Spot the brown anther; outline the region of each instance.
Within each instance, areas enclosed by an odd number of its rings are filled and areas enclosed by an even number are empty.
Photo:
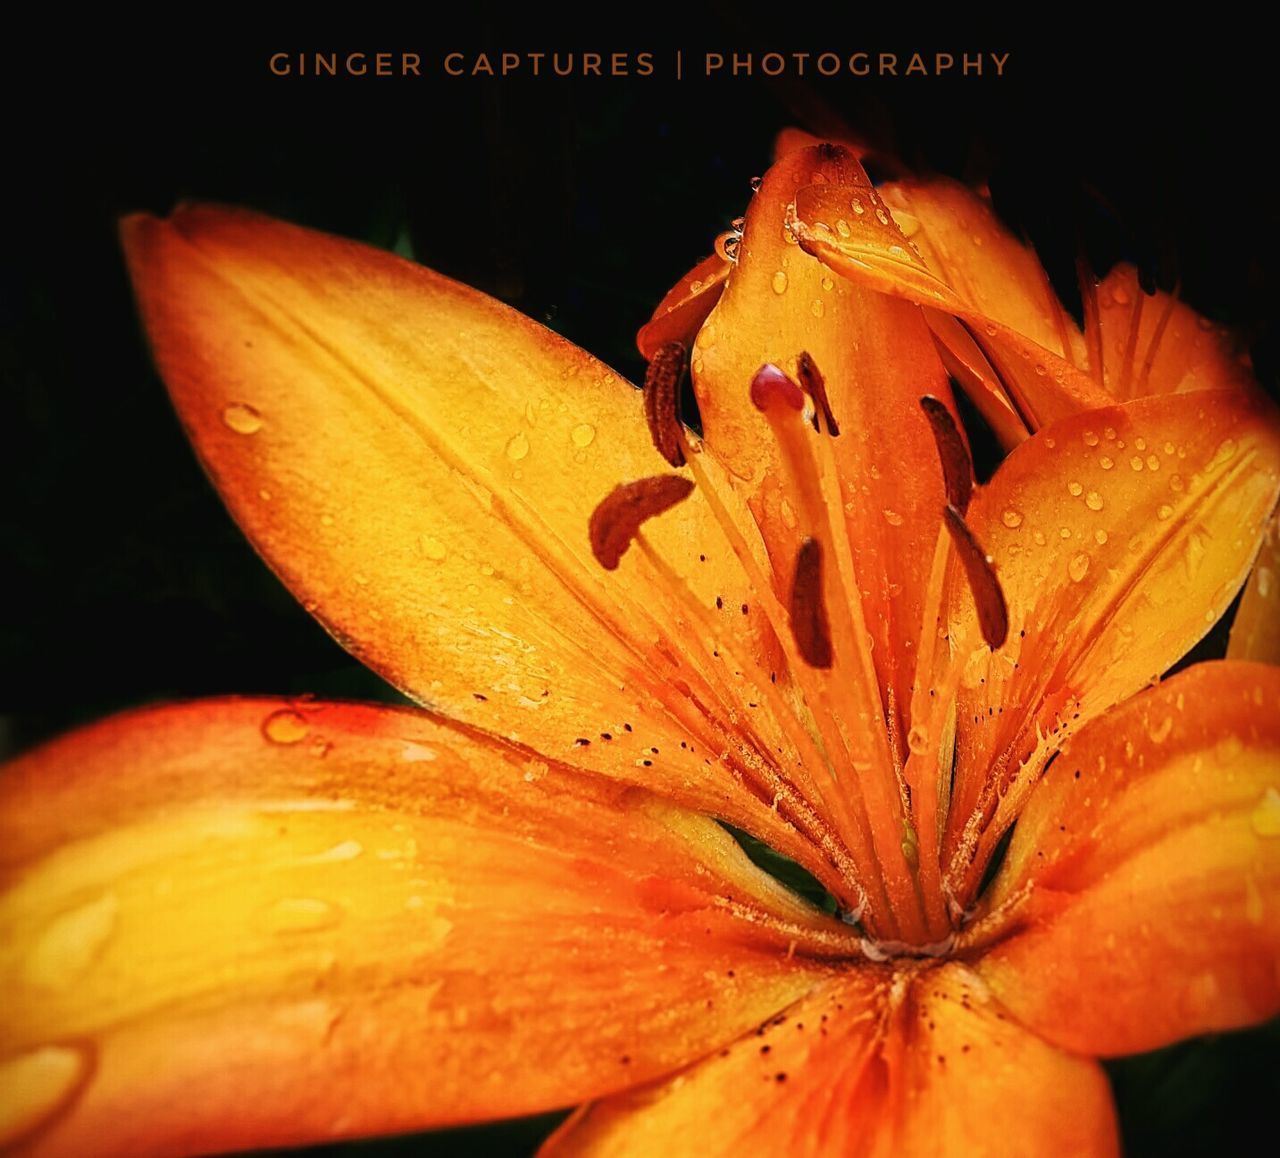
[[[948,502],[962,516],[966,514],[973,490],[973,476],[970,457],[954,416],[942,401],[929,394],[920,398],[920,405],[930,423],[942,468]]]
[[[993,651],[1004,644],[1008,632],[1008,614],[1005,598],[991,558],[984,551],[958,511],[952,505],[944,508],[944,522],[953,539],[965,571],[974,598],[983,637]]]
[[[760,367],[753,377],[750,389],[751,402],[757,409],[766,413],[786,408],[795,411],[803,411],[805,395],[798,385],[778,366],[769,363]]]
[[[833,662],[831,636],[823,594],[822,579],[823,562],[821,542],[808,537],[798,551],[790,598],[789,611],[793,637],[802,658],[809,666],[820,669],[829,669]]]
[[[815,431],[822,433],[824,426],[827,433],[832,437],[839,437],[840,430],[831,408],[824,377],[809,354],[806,350],[798,356],[797,368],[800,383],[813,400],[815,409],[812,421]]]
[[[684,477],[672,475],[650,477],[618,486],[597,505],[590,518],[589,532],[592,551],[598,562],[607,570],[615,570],[644,522],[664,512],[687,497],[693,491],[693,483]]]
[[[666,461],[673,467],[680,467],[685,464],[679,414],[679,390],[685,371],[687,352],[683,342],[670,341],[659,346],[649,364],[646,374],[643,389],[644,412],[654,446]]]

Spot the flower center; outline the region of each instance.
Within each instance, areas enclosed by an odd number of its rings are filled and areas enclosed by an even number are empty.
[[[667,474],[620,485],[598,505],[590,521],[591,545],[600,564],[612,571],[634,543],[641,567],[699,629],[685,647],[707,651],[716,662],[703,664],[751,754],[721,753],[738,778],[770,794],[773,808],[815,846],[836,877],[825,877],[845,920],[867,930],[867,956],[936,955],[948,951],[964,915],[947,899],[940,862],[940,836],[949,800],[952,758],[950,713],[963,667],[959,654],[939,649],[945,576],[953,552],[974,596],[986,646],[1000,646],[1009,625],[1004,600],[990,561],[963,520],[973,485],[968,450],[948,409],[934,398],[921,400],[937,442],[948,502],[939,514],[937,547],[926,595],[918,656],[890,657],[894,663],[915,659],[919,685],[906,705],[877,676],[831,443],[841,434],[821,370],[807,353],[797,354],[795,379],[775,365],[762,366],[749,383],[748,398],[766,420],[780,454],[782,492],[792,509],[797,538],[787,557],[771,541],[767,565],[750,545],[760,515],[747,511],[715,457],[682,426],[677,406],[687,353],[678,342],[657,349],[644,382],[644,411],[654,445],[669,465],[687,467],[692,478]],[[739,676],[753,667],[743,641],[724,637],[724,626],[644,535],[643,524],[690,495],[696,483],[745,573],[753,605],[763,612],[785,665],[755,692],[786,745],[758,730],[740,710],[742,689],[723,677],[725,666]],[[925,686],[940,669],[942,686]]]

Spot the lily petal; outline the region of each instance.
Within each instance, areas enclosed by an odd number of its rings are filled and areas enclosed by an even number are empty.
[[[1011,615],[1009,641],[996,652],[975,649],[964,674],[957,710],[957,770],[947,851],[964,904],[973,898],[986,859],[1017,813],[1054,746],[1067,734],[1158,677],[1191,648],[1224,612],[1246,576],[1280,489],[1280,429],[1274,411],[1234,391],[1206,391],[1140,400],[1068,418],[1041,432],[1010,455],[969,507],[968,523],[993,560]],[[957,576],[951,627],[952,646],[964,650],[980,638],[971,599]]]
[[[750,865],[720,826],[608,781],[537,761],[412,710],[248,699],[140,711],[75,733],[17,761],[0,781],[0,978],[10,999],[0,1036],[5,1142],[24,1135],[38,1154],[177,1153],[280,1145],[537,1111],[644,1081],[717,1047],[808,990],[830,971],[802,956],[842,930]]]
[[[1098,286],[1097,297],[1101,352],[1107,388],[1118,399],[1210,389],[1233,389],[1255,394],[1259,389],[1246,358],[1242,357],[1231,335],[1164,291],[1149,296],[1142,290],[1136,269],[1127,263],[1114,267]]]
[[[637,334],[637,346],[645,359],[652,359],[657,350],[666,343],[675,340],[691,346],[697,331],[719,299],[732,267],[730,260],[716,253],[702,260],[679,281],[662,299],[650,320]]]
[[[703,608],[724,605],[723,628],[735,637],[739,675],[721,673],[707,631],[691,628],[664,576],[631,557],[610,577],[592,557],[587,528],[593,508],[617,486],[663,469],[642,416],[640,394],[587,354],[494,300],[389,254],[239,210],[185,207],[164,221],[138,215],[123,223],[124,242],[155,357],[198,453],[235,518],[291,590],[352,653],[420,702],[559,758],[672,793],[674,799],[731,820],[835,883],[827,860],[799,839],[770,785],[743,786],[741,742],[726,734],[723,682],[737,680],[736,701],[763,701],[751,691],[769,680],[772,630],[760,614],[716,517],[700,493],[645,527],[646,536]]]
[[[1005,865],[994,883],[992,905],[999,906],[1029,889],[1026,926],[982,960],[980,972],[1019,1019],[1062,1047],[1106,1056],[1153,1049],[1190,1035],[1254,1024],[1280,1011],[1280,671],[1275,667],[1229,661],[1197,665],[1107,715],[1070,742],[1038,786],[1016,829]]]
[[[1280,509],[1268,524],[1263,544],[1249,579],[1232,625],[1227,654],[1231,659],[1248,659],[1280,664]]]
[[[543,1155],[639,1156],[665,1152],[728,1155],[746,1153],[884,1156],[987,1155],[1053,1153],[1105,1155],[1119,1151],[1107,1080],[1096,1063],[1058,1051],[1013,1022],[972,972],[960,964],[895,976],[891,970],[870,967],[848,973],[764,1024],[759,1031],[669,1080],[618,1095],[581,1110],[547,1143]]]
[[[817,533],[796,509],[797,487],[789,483],[776,437],[748,399],[752,378],[763,364],[773,364],[798,375],[798,358],[805,352],[824,377],[832,411],[843,433],[829,442],[839,491],[827,500],[834,534],[848,539],[856,572],[866,579],[851,596],[861,603],[880,689],[891,688],[899,704],[910,703],[912,647],[919,633],[924,592],[945,498],[930,428],[918,405],[922,394],[951,400],[946,378],[919,309],[841,279],[800,249],[788,225],[789,208],[803,190],[839,188],[871,195],[870,183],[851,151],[828,145],[787,153],[770,169],[749,207],[738,260],[722,298],[699,333],[692,360],[694,384],[710,450],[731,470],[750,501],[777,574],[789,577],[802,539]],[[923,464],[921,469],[900,470],[902,463]]]
[[[865,212],[845,214],[849,201],[843,190],[812,188],[795,198],[796,230],[803,247],[849,280],[964,320],[964,327],[934,325],[934,334],[950,350],[962,384],[980,386],[971,396],[1006,442],[1014,427],[996,403],[1002,393],[1032,430],[1058,418],[1112,401],[1106,391],[1065,351],[1075,347],[1068,318],[1055,319],[1056,298],[1043,278],[1038,300],[1028,301],[1025,293],[1038,261],[1009,237],[986,204],[953,182],[940,182],[890,187],[899,205],[893,213],[879,190],[860,191],[854,200]],[[977,344],[987,364],[974,359],[972,345]],[[965,224],[963,233],[956,227],[957,218]]]

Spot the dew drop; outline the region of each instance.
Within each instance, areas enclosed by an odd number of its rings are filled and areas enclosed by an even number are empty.
[[[1014,529],[1020,526],[1023,521],[1023,514],[1012,508],[1007,508],[1002,515],[1002,521],[1007,528]]]
[[[1045,546],[1046,542],[1046,538],[1042,532],[1037,530],[1033,532],[1033,540],[1037,546]]]
[[[1084,579],[1089,569],[1090,558],[1087,553],[1081,552],[1072,557],[1068,566],[1069,575],[1073,581],[1080,582]]]
[[[883,225],[888,225],[890,220],[886,212],[883,208],[877,208],[876,215],[877,220]]]
[[[1104,428],[1103,437],[1110,441],[1114,441],[1116,438],[1116,432],[1114,428],[1108,426]]]
[[[1139,437],[1134,441],[1135,449],[1142,451],[1147,449],[1147,444],[1144,438]]]
[[[1173,725],[1173,716],[1167,716],[1158,724],[1149,726],[1148,730],[1148,734],[1151,740],[1156,743],[1162,743],[1167,739],[1171,732]]]
[[[834,280],[829,277],[823,277],[821,280],[821,285],[824,291],[832,291],[834,288]]]
[[[847,238],[851,236],[851,229],[847,221],[843,217],[836,220],[836,232],[842,237]]]
[[[116,895],[109,892],[96,899],[57,916],[42,932],[24,961],[23,976],[27,983],[38,988],[53,991],[65,989],[86,972],[100,955],[116,927],[119,905]]]
[[[1143,468],[1143,461],[1140,456],[1134,455],[1130,460],[1130,465],[1135,472],[1140,472]]]
[[[821,299],[814,299],[811,304],[810,309],[814,317],[819,318],[823,317],[825,310],[825,305]]]
[[[1108,456],[1102,456],[1099,461],[1100,467],[1105,470],[1109,470],[1113,468],[1114,464],[1114,460]]]
[[[328,527],[334,525],[334,517],[330,514],[326,513],[321,516],[320,521],[322,526]]]
[[[1235,455],[1237,447],[1235,440],[1231,439],[1225,439],[1216,449],[1210,464],[1213,467],[1221,466],[1230,460]]]
[[[245,403],[229,403],[223,410],[222,415],[224,423],[232,430],[239,434],[250,435],[257,433],[263,427],[263,420],[260,413],[253,407]]]
[[[1034,371],[1037,376],[1043,377],[1047,375],[1047,369],[1043,364],[1037,363],[1034,368]]]
[[[749,184],[752,192],[758,192],[761,187],[763,182],[763,178],[759,176],[753,176],[750,180]]]
[[[1160,461],[1157,455],[1153,454],[1148,455],[1146,462],[1147,468],[1151,471],[1158,471],[1160,467]]]
[[[505,450],[507,457],[513,461],[519,461],[528,456],[530,449],[530,441],[522,431],[510,438],[506,445]]]
[[[1185,484],[1181,475],[1175,474],[1170,479],[1170,488],[1177,493],[1183,491]]]
[[[1090,430],[1085,432],[1083,438],[1086,445],[1090,447],[1096,447],[1099,442],[1099,438],[1095,431]]]
[[[309,734],[309,725],[301,714],[291,709],[280,709],[267,716],[262,724],[261,730],[266,739],[276,744],[287,745],[297,743]]]
[[[1166,455],[1171,455],[1175,453],[1175,446],[1171,441],[1166,441],[1163,446],[1163,450]]]
[[[1103,509],[1104,502],[1100,494],[1096,491],[1091,491],[1086,495],[1085,504],[1090,510],[1099,511]]]
[[[1280,792],[1273,786],[1268,788],[1251,813],[1251,826],[1258,836],[1271,838],[1280,836]]]
[[[321,899],[306,897],[287,897],[276,901],[262,913],[262,921],[268,931],[285,934],[320,930],[334,927],[341,922],[344,913],[337,905]]]
[[[891,526],[897,527],[903,525],[904,521],[904,517],[898,512],[886,508],[882,512],[885,519]]]
[[[862,216],[865,214],[865,208],[860,199],[854,197],[851,203],[851,207],[855,215]]]
[[[774,293],[780,295],[786,292],[788,281],[787,275],[783,270],[778,270],[772,277],[771,285]]]
[[[594,440],[596,433],[595,427],[591,424],[583,423],[575,426],[571,432],[571,441],[575,447],[584,448],[590,445]]]
[[[1269,597],[1272,591],[1274,580],[1273,573],[1270,568],[1263,566],[1258,566],[1256,573],[1258,595],[1264,599]]]
[[[1173,515],[1173,507],[1168,504],[1162,504],[1158,509],[1157,513],[1160,520],[1167,520]]]
[[[429,559],[436,562],[443,561],[447,556],[447,548],[442,542],[428,535],[422,535],[419,539],[419,546],[423,554]]]
[[[1070,528],[1066,526],[1060,527],[1060,538],[1064,540],[1068,540],[1073,536]]]
[[[0,1064],[0,1146],[7,1146],[29,1134],[64,1108],[82,1089],[92,1069],[87,1048],[67,1045],[49,1045],[26,1051]]]
[[[1083,491],[1082,485],[1076,481],[1071,481],[1068,485],[1068,491],[1073,497],[1077,497],[1081,495]]]
[[[1102,529],[1097,529],[1094,533],[1095,542],[1100,546],[1105,545],[1108,540],[1108,533]]]

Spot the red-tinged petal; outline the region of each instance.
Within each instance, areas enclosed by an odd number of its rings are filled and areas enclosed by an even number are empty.
[[[838,479],[838,494],[826,496],[832,532],[847,537],[861,585],[860,598],[881,688],[893,686],[899,703],[910,703],[912,645],[920,627],[923,594],[945,497],[929,425],[919,408],[919,397],[931,393],[949,402],[949,387],[919,310],[839,278],[800,248],[787,226],[789,206],[808,188],[871,187],[853,155],[842,147],[824,146],[788,154],[770,169],[749,208],[738,261],[722,299],[701,330],[693,354],[693,379],[710,449],[740,479],[775,565],[775,574],[789,575],[798,548],[818,530],[805,524],[801,500],[783,465],[780,448],[764,417],[748,402],[751,380],[762,365],[775,364],[798,378],[798,357],[806,352],[825,380],[831,408],[842,434],[828,440]]]
[[[703,1055],[804,993],[829,971],[803,954],[828,951],[843,927],[807,908],[750,865],[720,827],[635,790],[536,759],[406,709],[268,701],[221,701],[137,712],[76,733],[17,761],[0,781],[0,970],[8,1005],[0,1035],[0,1072],[7,1076],[0,1122],[40,1154],[184,1153],[279,1145],[529,1112],[620,1089]]]
[[[1030,889],[1026,926],[993,949],[980,966],[981,973],[1019,1019],[1064,1048],[1107,1056],[1154,1049],[1189,1035],[1255,1024],[1280,1011],[1280,671],[1271,666],[1227,661],[1194,667],[1108,714],[1073,739],[1047,772],[1015,829],[1007,861],[994,883],[993,906]]]
[[[624,1156],[662,1153],[733,1154],[832,1154],[904,1158],[1056,1153],[1108,1155],[1119,1149],[1107,1080],[1096,1063],[1058,1051],[1010,1020],[979,979],[963,966],[950,965],[895,975],[890,969],[869,967],[837,979],[732,1046],[668,1080],[612,1097],[582,1110],[549,1141],[542,1154]]]
[[[681,593],[633,553],[611,577],[593,557],[587,530],[592,511],[614,488],[663,468],[643,420],[640,394],[580,350],[494,300],[386,253],[241,211],[191,206],[164,220],[130,217],[122,230],[143,316],[160,367],[199,455],[241,527],[294,593],[350,651],[417,700],[557,757],[653,787],[738,824],[832,880],[829,859],[799,838],[772,785],[742,782],[756,750],[724,723],[769,680],[772,633],[711,510],[700,493],[645,527],[646,538],[703,607],[724,605],[723,631],[735,639],[736,674],[717,677],[716,640],[691,622]],[[777,749],[768,706],[752,709],[768,753]]]
[[[876,189],[840,189],[815,185],[797,195],[795,203],[796,229],[801,245],[843,276],[874,289],[963,319],[965,335],[979,348],[987,367],[974,361],[968,342],[950,327],[935,328],[936,337],[977,374],[981,388],[974,393],[975,402],[988,409],[986,395],[1002,389],[1031,430],[1064,416],[1112,401],[1106,391],[1061,350],[1075,345],[1073,337],[1045,346],[1056,302],[1043,280],[1038,305],[1026,302],[1023,293],[1036,260],[1005,235],[989,208],[970,193],[950,183],[939,183],[935,194],[922,198],[920,218],[911,204],[902,208],[908,186],[896,186],[899,207],[892,210]],[[957,238],[952,221],[960,213],[966,228],[980,231]],[[1033,337],[1021,329],[1036,319]],[[919,223],[923,220],[937,225],[931,234]],[[989,239],[992,258],[985,256]]]
[[[1280,664],[1280,509],[1268,523],[1262,547],[1256,560],[1232,625],[1227,654],[1228,658]]]
[[[1163,292],[1147,295],[1142,289],[1135,268],[1124,263],[1113,268],[1096,289],[1105,381],[1110,392],[1119,399],[1211,389],[1230,389],[1256,393],[1259,389],[1247,362],[1228,333],[1201,316],[1184,303]]]
[[[651,359],[660,347],[669,341],[679,341],[690,347],[699,328],[719,299],[733,265],[727,258],[716,253],[701,261],[666,294],[655,310],[653,316],[637,333],[637,346],[645,359]]]
[[[1224,613],[1248,572],[1280,489],[1280,428],[1274,411],[1236,392],[1212,391],[1144,399],[1072,417],[1045,430],[1011,454],[969,507],[968,524],[991,556],[1010,611],[1009,642],[992,654],[981,648],[972,601],[957,575],[953,590],[952,646],[975,649],[963,678],[957,714],[957,768],[947,856],[960,855],[964,902],[973,898],[985,859],[1014,818],[1050,752],[1069,734],[1163,673],[1198,641]],[[983,833],[980,844],[972,843],[976,825]]]

